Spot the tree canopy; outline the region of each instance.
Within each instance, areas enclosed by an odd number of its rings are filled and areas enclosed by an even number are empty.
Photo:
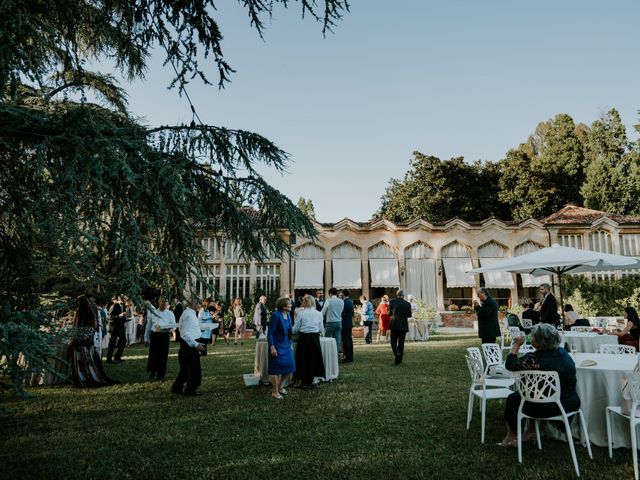
[[[194,77],[210,84],[203,61],[216,63],[220,88],[229,81],[233,70],[223,55],[220,22],[213,0],[82,0],[25,2],[8,0],[0,4],[0,162],[0,299],[6,311],[37,308],[46,292],[61,297],[87,292],[107,294],[122,292],[138,298],[149,287],[179,292],[193,275],[199,275],[204,257],[196,236],[210,230],[236,241],[247,256],[260,258],[269,246],[280,252],[288,247],[280,233],[283,228],[307,237],[316,235],[312,223],[290,200],[265,182],[255,169],[258,163],[283,171],[289,160],[287,153],[267,139],[255,133],[200,124],[144,126],[128,113],[125,92],[112,77],[88,70],[85,66],[111,59],[126,78],[143,77],[149,57],[159,45],[175,73],[172,85],[183,91]],[[321,22],[323,31],[329,30],[349,8],[347,1],[325,0],[322,10],[315,2],[300,0],[303,13]],[[274,7],[292,4],[284,0],[242,2],[252,26],[261,34]],[[87,102],[86,92],[92,92],[99,104]]]
[[[431,221],[443,221],[456,217],[471,221],[484,219],[493,216],[506,220],[523,220],[527,218],[541,218],[558,210],[568,202],[614,213],[640,215],[640,145],[629,141],[617,111],[613,108],[589,127],[583,124],[576,125],[568,114],[560,114],[549,120],[538,124],[533,134],[523,143],[507,152],[505,158],[497,162],[465,162],[461,157],[444,160],[415,151],[410,167],[402,180],[391,179],[381,201],[381,207],[375,216],[404,224],[421,217]]]

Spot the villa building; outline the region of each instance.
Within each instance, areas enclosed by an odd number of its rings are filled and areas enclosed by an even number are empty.
[[[602,252],[640,257],[640,218],[613,214],[570,205],[541,220],[529,219],[520,222],[504,221],[493,218],[478,222],[467,222],[456,218],[440,223],[417,220],[408,224],[397,224],[384,220],[369,222],[354,222],[346,218],[336,223],[314,223],[320,235],[314,240],[291,238],[294,255],[281,258],[271,254],[260,263],[245,260],[233,243],[224,241],[212,235],[201,239],[208,254],[207,281],[225,298],[252,296],[255,289],[283,294],[295,291],[295,297],[321,289],[326,292],[330,287],[349,288],[355,300],[361,293],[374,300],[400,288],[440,310],[447,310],[453,303],[459,306],[470,305],[479,287],[487,286],[501,305],[512,305],[535,298],[537,286],[548,278],[506,273],[470,275],[465,272],[477,267],[488,265],[503,258],[522,255],[555,243]],[[598,278],[631,274],[618,272],[593,274]]]

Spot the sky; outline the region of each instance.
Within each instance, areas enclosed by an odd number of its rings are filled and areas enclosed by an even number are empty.
[[[390,179],[403,177],[415,150],[445,159],[462,156],[467,160],[500,160],[532,133],[538,123],[566,112],[577,122],[590,124],[613,106],[619,111],[631,139],[638,139],[632,126],[640,122],[640,64],[638,60],[640,4],[637,0],[598,1],[588,0],[546,0],[526,1],[500,0],[350,0],[351,10],[325,38],[320,25],[309,18],[302,19],[298,3],[291,3],[288,9],[277,7],[262,40],[251,26],[245,11],[233,1],[218,10],[225,57],[237,72],[224,90],[193,81],[187,89],[204,123],[253,131],[267,137],[290,154],[291,163],[285,176],[266,168],[259,169],[266,179],[295,202],[301,196],[313,200],[318,221],[334,222],[346,217],[365,222],[379,209],[381,197]],[[123,85],[129,93],[130,109],[150,125],[191,122],[189,104],[174,90],[167,90],[172,74],[159,51],[152,56],[145,79]],[[216,70],[211,63],[211,78],[217,83]]]

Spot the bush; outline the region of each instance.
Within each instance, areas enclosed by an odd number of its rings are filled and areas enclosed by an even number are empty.
[[[620,316],[622,307],[628,305],[624,302],[637,302],[634,292],[638,287],[640,277],[636,275],[616,280],[592,280],[586,277],[563,275],[562,283],[564,292],[570,292],[564,303],[570,303],[580,316]]]

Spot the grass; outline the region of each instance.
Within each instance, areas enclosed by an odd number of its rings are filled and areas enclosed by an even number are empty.
[[[123,384],[103,389],[81,390],[66,386],[29,389],[36,397],[27,401],[3,396],[3,403],[14,411],[12,415],[0,417],[0,477],[4,479],[93,478],[241,478],[461,478],[489,479],[498,478],[553,479],[575,477],[567,443],[543,439],[543,452],[526,445],[523,465],[518,464],[516,450],[495,446],[504,436],[503,405],[490,401],[487,414],[486,444],[480,444],[480,417],[476,409],[470,431],[465,428],[469,377],[464,357],[465,347],[479,344],[477,337],[439,334],[426,343],[406,345],[404,364],[394,367],[389,345],[366,346],[357,338],[354,364],[342,365],[339,380],[308,392],[294,389],[284,401],[271,400],[268,387],[244,388],[241,374],[253,372],[254,341],[241,346],[217,344],[203,360],[203,396],[194,398],[178,397],[168,392],[177,371],[177,348],[172,344],[166,381],[153,383],[146,380],[146,350],[142,345],[127,349],[124,364],[109,366],[108,373]],[[576,446],[583,479],[633,478],[630,450],[617,450],[610,461],[605,448],[594,447],[594,460],[590,460],[584,448]]]

